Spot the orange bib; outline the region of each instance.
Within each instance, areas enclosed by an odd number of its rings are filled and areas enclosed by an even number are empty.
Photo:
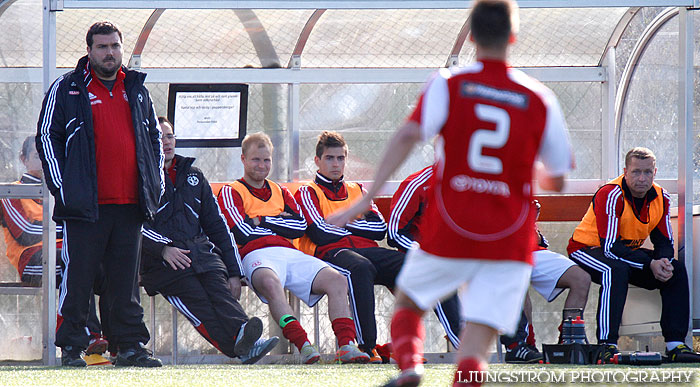
[[[336,201],[332,201],[328,199],[323,191],[314,181],[305,185],[312,188],[315,192],[318,198],[321,212],[326,216],[339,211],[351,205],[362,197],[362,190],[359,184],[351,182],[345,183],[348,196],[346,199]],[[294,240],[295,247],[301,251],[309,255],[315,256],[316,246],[306,234],[301,238]]]
[[[635,214],[633,207],[623,199],[623,211],[618,223],[618,229],[620,237],[627,246],[633,249],[639,248],[662,219],[664,211],[662,188],[656,184],[653,184],[653,189],[656,190],[657,196],[649,205],[649,221],[645,223],[639,220]],[[591,203],[583,219],[576,228],[573,235],[573,239],[578,242],[591,246],[600,246],[600,239],[597,227],[596,218],[593,208],[593,203]],[[607,183],[617,185],[621,188],[623,175]]]

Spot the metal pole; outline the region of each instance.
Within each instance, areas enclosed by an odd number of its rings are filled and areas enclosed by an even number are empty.
[[[607,50],[604,61],[607,77],[607,81],[602,84],[602,99],[601,101],[603,114],[602,115],[602,149],[601,180],[608,181],[618,175],[619,161],[619,150],[616,143],[615,112],[616,72],[616,51],[615,47],[611,47]]]
[[[692,165],[693,143],[694,71],[693,63],[694,45],[694,26],[692,14],[684,7],[680,7],[679,12],[679,98],[678,169],[678,258],[685,264],[689,279],[694,279],[693,263],[694,259],[693,250],[693,169]],[[700,310],[696,307],[694,294],[696,281],[690,281],[690,299],[691,321],[689,321],[689,335],[685,340],[692,344],[692,328],[696,310]]]
[[[56,225],[50,217],[54,206],[54,201],[47,188],[45,182],[42,187],[43,205],[43,217],[42,262],[43,266],[42,297],[42,360],[45,365],[53,366],[57,364],[55,347],[56,329],[56,317],[57,313],[55,292],[56,286]],[[56,0],[43,0],[42,19],[43,31],[43,89],[46,91],[53,80],[56,66]]]
[[[300,85],[297,83],[291,83],[288,88],[289,92],[288,104],[289,152],[288,177],[288,182],[295,182],[299,180],[299,170],[300,166],[299,155],[300,127]]]
[[[151,346],[151,350],[155,356],[156,353],[156,339],[158,335],[156,334],[157,330],[156,323],[156,305],[155,296],[150,296],[150,311],[151,343],[150,341]]]
[[[172,349],[171,358],[172,356],[171,363],[173,365],[177,365],[178,349],[178,342],[177,338],[178,332],[178,314],[177,310],[175,306],[171,306],[172,316]]]
[[[43,353],[42,358],[45,365],[56,365],[56,350],[54,345],[56,336],[56,317],[57,313],[56,302],[56,230],[56,224],[51,218],[51,214],[54,204],[54,198],[50,194],[44,182],[42,188],[43,203],[42,234],[43,232],[42,245],[42,264],[43,268],[42,293],[42,349]]]

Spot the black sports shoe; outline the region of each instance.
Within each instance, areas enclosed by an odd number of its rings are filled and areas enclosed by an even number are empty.
[[[81,358],[82,349],[75,347],[71,346],[67,346],[62,348],[62,352],[61,361],[62,366],[73,367],[86,367],[87,363]]]
[[[700,354],[691,350],[686,344],[681,344],[669,351],[666,351],[667,361],[671,362],[684,363],[700,363]]]
[[[141,367],[161,367],[162,363],[160,360],[152,356],[152,352],[143,347],[140,343],[137,346],[124,349],[120,349],[115,360],[114,365],[120,367],[126,366]]]
[[[603,364],[607,364],[612,363],[612,360],[615,355],[620,353],[619,352],[617,346],[613,344],[604,344],[605,348],[601,356],[601,360]]]
[[[525,343],[521,343],[511,350],[507,350],[505,357],[505,362],[512,364],[523,364],[536,363],[543,359],[542,354],[538,351],[536,347],[528,345]]]
[[[252,317],[240,328],[239,333],[234,346],[234,352],[238,357],[248,354],[252,347],[261,336],[263,329],[263,323],[258,317]]]

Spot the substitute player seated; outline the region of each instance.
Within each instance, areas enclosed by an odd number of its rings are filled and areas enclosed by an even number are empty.
[[[306,228],[306,222],[297,203],[288,189],[268,179],[272,161],[273,144],[266,134],[259,132],[245,136],[243,141],[241,158],[244,168],[244,177],[223,187],[218,197],[218,201],[239,246],[243,261],[243,271],[250,284],[263,302],[267,303],[274,320],[278,321],[285,337],[296,346],[304,364],[316,363],[320,357],[318,350],[310,342],[306,332],[295,316],[285,297],[284,289],[288,289],[312,308],[324,295],[328,295],[328,312],[339,347],[335,360],[344,363],[367,363],[370,357],[355,346],[356,336],[354,323],[351,318],[347,297],[348,289],[346,278],[319,259],[305,254],[295,248],[289,240],[303,236]]]
[[[675,259],[671,224],[669,212],[671,195],[653,181],[656,173],[656,157],[650,149],[637,146],[626,153],[624,173],[601,187],[595,194],[592,202],[569,242],[568,248],[569,256],[590,274],[593,281],[600,284],[597,334],[599,343],[607,345],[602,359],[607,362],[618,353],[617,346],[620,325],[629,284],[650,290],[659,289],[662,301],[662,310],[660,323],[666,346],[666,355],[670,362],[700,362],[700,355],[684,343],[689,328],[690,310],[688,277],[684,263]],[[648,237],[653,245],[653,250],[641,247]]]
[[[305,235],[296,242],[301,250],[325,261],[349,279],[351,291],[350,296],[358,334],[359,347],[364,351],[372,354],[372,362],[381,363],[382,359],[375,349],[377,334],[375,315],[375,302],[374,285],[383,285],[393,291],[395,284],[395,279],[404,262],[405,254],[396,250],[380,247],[377,242],[384,239],[386,232],[386,224],[381,214],[373,203],[359,216],[340,226],[334,226],[327,223],[324,218],[359,200],[364,194],[362,184],[346,181],[344,175],[346,157],[348,153],[348,146],[340,133],[325,131],[320,134],[316,147],[315,163],[318,168],[314,181],[301,186],[294,195],[309,223]]]

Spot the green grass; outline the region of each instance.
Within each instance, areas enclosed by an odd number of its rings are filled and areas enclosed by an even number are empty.
[[[256,387],[279,386],[301,387],[310,386],[378,386],[397,373],[395,366],[387,365],[269,365],[251,366],[229,365],[180,365],[154,369],[116,368],[109,366],[95,366],[84,369],[69,369],[58,367],[28,366],[0,366],[0,385],[5,386],[145,386],[153,387],[170,386],[247,386]],[[594,366],[534,365],[519,366],[494,364],[489,370],[502,375],[514,375],[518,372],[526,372],[541,378],[550,372],[572,376],[572,373],[593,372],[617,373],[617,378],[644,371],[661,376],[661,372],[692,372],[691,383],[673,383],[674,386],[700,386],[700,367],[663,365],[659,367]],[[450,386],[455,368],[448,364],[428,364],[426,368],[426,374],[422,386]],[[579,379],[578,383],[514,383],[488,384],[488,386],[570,386],[582,384]],[[584,383],[589,385],[644,386],[651,383]]]

